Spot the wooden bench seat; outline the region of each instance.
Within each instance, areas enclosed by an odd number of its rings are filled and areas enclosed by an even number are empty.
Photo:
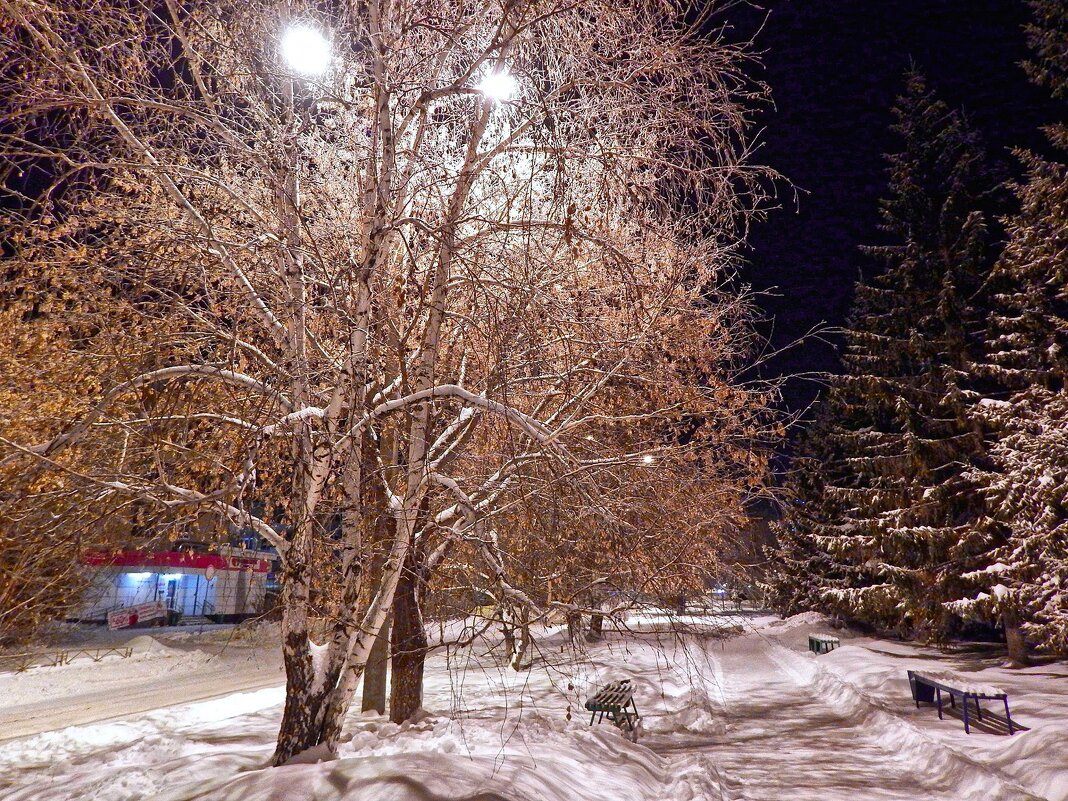
[[[585,703],[586,710],[591,712],[590,726],[596,719],[599,724],[606,717],[626,734],[636,743],[638,734],[639,715],[633,696],[633,686],[629,679],[609,683],[603,687]]]

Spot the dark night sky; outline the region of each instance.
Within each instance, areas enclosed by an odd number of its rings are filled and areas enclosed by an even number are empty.
[[[861,268],[870,273],[873,266],[858,253],[858,245],[877,241],[877,203],[886,186],[882,154],[896,145],[887,129],[892,121],[890,108],[903,87],[903,74],[913,61],[945,101],[964,110],[983,135],[992,155],[1017,171],[1008,148],[1019,145],[1042,148],[1038,125],[1053,120],[1054,110],[1042,90],[1030,85],[1018,63],[1028,55],[1022,26],[1030,17],[1024,0],[765,0],[763,9],[733,10],[727,15],[739,34],[750,35],[766,15],[767,23],[757,42],[777,107],[761,119],[766,128],[760,159],[779,170],[803,191],[795,208],[789,190],[782,195],[786,206],[754,230],[744,279],[760,291],[776,286],[779,297],[764,297],[762,305],[775,320],[774,344],[782,346],[821,322],[840,326],[848,310],[853,286]],[[837,368],[834,348],[812,341],[773,362],[772,370],[790,373]],[[788,392],[787,402],[795,410],[813,397],[816,387],[794,381]]]

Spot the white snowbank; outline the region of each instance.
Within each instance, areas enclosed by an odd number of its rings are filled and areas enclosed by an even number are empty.
[[[800,627],[804,627],[821,626],[825,627],[830,626],[831,622],[827,616],[821,613],[811,611],[794,615],[787,618],[778,620],[768,624],[765,628],[770,632],[780,633]]]
[[[170,801],[211,798],[215,801],[326,801],[446,799],[507,799],[511,801],[551,801],[567,799],[659,801],[669,799],[714,801],[723,798],[714,766],[705,764],[705,775],[676,771],[671,762],[647,749],[633,746],[609,727],[586,728],[577,724],[561,732],[535,724],[526,726],[502,744],[500,731],[461,727],[438,720],[431,732],[409,731],[409,740],[423,735],[427,742],[397,753],[382,752],[366,738],[358,738],[362,749],[370,752],[321,764],[290,765],[282,768],[254,771],[188,792],[185,788],[165,797]]]
[[[173,656],[181,654],[182,652],[166,645],[149,635],[138,635],[127,642],[125,646],[133,649],[135,655],[142,654],[147,654],[155,656]]]
[[[337,760],[313,751],[283,768],[268,768],[283,701],[277,653],[252,649],[221,654],[223,673],[202,665],[206,682],[233,681],[267,661],[276,686],[0,743],[0,785],[4,801],[143,801],[329,801],[409,799],[443,801],[573,801],[609,799],[672,801],[907,801],[1068,801],[1068,730],[1068,665],[1011,671],[929,649],[854,636],[832,653],[816,657],[806,652],[807,632],[828,622],[811,614],[765,624],[733,639],[716,635],[711,621],[678,637],[646,631],[612,635],[576,661],[568,661],[564,629],[550,629],[539,643],[539,666],[521,674],[499,665],[487,641],[458,652],[436,651],[427,664],[424,713],[400,727],[377,715],[350,715]],[[1014,719],[1031,729],[1011,737],[965,732],[960,721],[912,704],[905,668],[955,671],[978,683],[994,683],[1008,690]],[[644,732],[636,745],[608,724],[591,727],[582,703],[602,682],[631,677]],[[142,678],[166,703],[176,685],[173,677]],[[55,716],[78,696],[54,696]],[[113,677],[114,667],[95,665],[102,677]]]
[[[1013,721],[1029,728],[1010,737],[987,734],[974,729],[971,735],[965,734],[960,719],[948,716],[942,722],[927,705],[917,709],[912,701],[906,670],[927,666],[926,674],[942,673],[955,680],[961,680],[961,671],[940,671],[947,657],[939,652],[902,643],[863,639],[860,645],[847,645],[817,659],[810,659],[813,686],[844,714],[866,718],[870,729],[886,731],[886,752],[915,762],[919,773],[957,783],[961,799],[1017,798],[1068,801],[1068,728],[1063,724],[1068,717],[1068,664],[1020,671],[989,667],[963,679],[972,689],[1008,692]],[[965,656],[959,664],[974,667]],[[996,678],[996,684],[987,684],[987,678]]]

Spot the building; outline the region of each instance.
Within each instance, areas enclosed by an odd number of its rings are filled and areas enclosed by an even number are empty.
[[[231,622],[262,614],[265,610],[268,580],[273,560],[277,558],[273,551],[257,551],[229,546],[221,546],[214,550],[126,551],[111,553],[91,553],[84,556],[83,562],[92,573],[92,584],[78,619],[86,621],[106,621],[109,612],[153,602],[163,602],[172,619],[188,616],[201,616],[217,622]]]

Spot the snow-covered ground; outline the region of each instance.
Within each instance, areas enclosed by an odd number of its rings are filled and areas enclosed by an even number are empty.
[[[805,651],[809,631],[830,632],[818,617],[686,619],[688,631],[677,635],[655,614],[631,620],[632,633],[610,635],[575,663],[567,657],[562,630],[545,630],[538,664],[528,673],[501,667],[486,642],[458,652],[437,652],[428,663],[424,717],[399,727],[373,715],[352,714],[339,760],[267,769],[283,701],[277,649],[247,639],[225,644],[223,631],[183,638],[137,639],[134,657],[0,674],[0,740],[0,799],[15,801],[182,799],[261,801],[334,801],[340,799],[389,799],[574,801],[581,799],[856,801],[860,799],[1027,800],[1068,801],[1068,664],[1009,671],[987,656],[927,649],[841,633],[842,648],[816,658]],[[1030,729],[1009,737],[978,731],[966,736],[959,718],[940,721],[932,708],[916,709],[911,701],[905,670],[957,671],[974,681],[1006,688],[1014,718]],[[581,705],[599,683],[624,676],[634,678],[644,731],[636,745],[607,724],[591,727]],[[724,637],[724,629],[745,622],[744,633]]]
[[[230,626],[218,626],[200,630],[164,629],[147,634],[139,631],[110,632],[105,629],[73,632],[75,641],[40,649],[43,653],[88,651],[94,656],[107,648],[132,648],[129,659],[110,653],[97,662],[84,653],[63,667],[38,667],[22,673],[0,672],[0,742],[69,726],[126,718],[138,713],[239,691],[276,687],[285,680],[279,651],[263,645],[264,631],[251,641],[245,632]],[[0,756],[0,771],[6,761]]]

